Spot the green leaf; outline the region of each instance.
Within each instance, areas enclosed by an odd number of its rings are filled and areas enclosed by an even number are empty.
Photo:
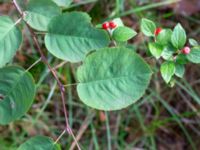
[[[175,66],[175,75],[178,77],[183,78],[184,72],[185,74],[185,69],[184,65],[176,63]]]
[[[45,44],[49,52],[53,54],[55,56],[61,59],[73,62],[78,62],[84,59],[87,53],[91,51],[96,49],[101,48],[108,46],[109,42],[110,42],[109,37],[107,32],[103,30],[93,28],[90,22],[90,18],[86,13],[76,12],[70,12],[72,13],[67,13],[53,18],[49,25],[48,32],[49,32],[45,37]]]
[[[74,1],[72,0],[52,0],[58,5],[64,7],[68,6]]]
[[[189,41],[190,45],[193,46],[198,46],[199,45],[197,41],[194,39],[190,38]]]
[[[55,3],[50,0],[30,0],[28,4],[27,9],[26,9],[24,18],[27,23],[33,28],[40,31],[47,31],[47,28],[49,23],[52,18],[56,16],[61,14],[61,10]]]
[[[113,35],[112,35],[114,40],[119,42],[123,42],[127,41],[132,38],[137,34],[133,29],[127,27],[123,27],[122,26],[118,27],[114,30]]]
[[[163,50],[163,46],[162,46],[157,43],[150,43],[149,42],[148,47],[152,55],[157,59],[159,59],[161,55]]]
[[[167,44],[171,41],[172,31],[169,29],[163,29],[158,35],[156,38],[157,42],[158,43],[162,45],[166,45]]]
[[[163,50],[161,55],[163,59],[167,60],[172,59],[173,55],[176,51],[176,50],[173,46],[169,44],[170,45],[165,46]]]
[[[34,98],[35,94],[35,85],[33,79],[33,78],[30,73],[29,73],[23,69],[18,67],[10,66],[11,67],[7,67],[0,69],[0,93],[1,97],[0,102],[0,124],[4,125],[10,123],[10,122],[18,119],[24,115],[29,109],[30,108]]]
[[[185,45],[186,41],[186,35],[185,31],[181,25],[182,24],[177,24],[175,28],[174,29],[173,33],[172,34],[171,41],[174,47],[178,49],[184,48],[182,47]]]
[[[54,142],[51,138],[44,136],[35,136],[28,140],[20,146],[17,150],[61,150],[61,149],[58,144],[54,144]]]
[[[112,20],[117,26],[117,27],[124,26],[123,22],[120,18],[116,18]]]
[[[142,19],[141,25],[141,29],[143,33],[147,36],[154,36],[154,31],[156,30],[156,26],[155,23],[150,20],[146,19]]]
[[[94,108],[101,110],[116,110],[124,108],[132,104],[138,100],[144,93],[149,83],[152,73],[150,68],[147,63],[143,62],[145,61],[133,51],[129,49],[125,48],[105,48],[98,51],[89,55],[85,60],[82,66],[78,68],[77,77],[80,82],[77,87],[78,94],[81,100],[87,105]]]
[[[189,61],[193,63],[200,63],[200,47],[196,47],[192,48],[190,53],[186,56]]]
[[[187,58],[185,54],[180,54],[176,57],[176,61],[178,64],[182,64],[183,65],[188,63],[188,62]]]
[[[161,66],[161,74],[163,78],[166,83],[170,83],[169,82],[173,76],[175,72],[175,66],[174,62],[170,61],[168,61],[164,62]]]
[[[7,63],[11,61],[15,54],[17,50],[20,46],[22,41],[22,34],[20,30],[15,26],[15,24],[9,17],[5,16],[1,16],[0,19],[0,67],[2,67]]]

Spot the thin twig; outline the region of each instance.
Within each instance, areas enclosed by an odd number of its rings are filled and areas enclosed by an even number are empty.
[[[27,23],[25,20],[26,25],[28,29],[31,34],[33,40],[41,57],[41,59],[47,66],[50,71],[57,82],[60,90],[62,102],[65,118],[66,127],[66,131],[67,131],[69,135],[71,135],[76,143],[78,149],[81,150],[79,145],[76,139],[75,138],[75,137],[70,126],[69,125],[68,119],[66,106],[65,103],[65,89],[63,85],[59,79],[55,70],[53,69],[52,68],[48,62],[48,61],[43,52],[37,39],[37,37],[35,33],[32,29]],[[14,5],[19,13],[20,13],[21,17],[23,18],[24,13],[23,12],[20,7],[16,1],[17,0],[13,0]]]
[[[95,115],[95,112],[93,112],[89,114],[86,118],[82,124],[82,126],[80,128],[76,137],[77,140],[79,141],[83,135],[85,131],[88,127],[89,126],[91,121]],[[70,147],[70,150],[74,150],[76,144],[74,141]]]
[[[56,140],[54,143],[55,144],[59,143],[58,142],[66,132],[66,130],[64,130]]]
[[[61,67],[65,65],[67,62],[68,64],[68,61],[64,61],[54,67],[53,69],[56,70]]]
[[[22,19],[23,18],[19,18],[15,23],[14,25],[16,25],[20,23]]]
[[[40,58],[34,62],[28,69],[25,70],[28,71],[31,69],[37,64],[41,61],[41,58]]]
[[[65,85],[63,86],[66,87],[78,85],[78,83],[74,83]]]

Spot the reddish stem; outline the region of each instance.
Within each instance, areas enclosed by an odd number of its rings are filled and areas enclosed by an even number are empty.
[[[41,57],[41,59],[47,66],[50,71],[57,82],[60,90],[62,102],[65,118],[66,128],[65,130],[71,135],[76,143],[77,146],[79,150],[81,150],[79,145],[77,141],[74,137],[75,137],[69,124],[68,120],[67,111],[65,103],[65,88],[64,86],[59,79],[56,72],[50,65],[48,62],[48,61],[43,52],[37,39],[37,37],[35,33],[32,29],[27,23],[25,20],[25,22],[27,27],[30,32],[34,42]],[[17,0],[13,0],[13,2],[17,10],[21,16],[23,20],[23,16],[24,14],[20,7],[16,1]]]

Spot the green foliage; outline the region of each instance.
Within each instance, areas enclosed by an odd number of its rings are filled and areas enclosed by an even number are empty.
[[[199,45],[197,41],[195,39],[191,39],[190,37],[189,42],[191,46],[198,46]]]
[[[156,26],[155,23],[150,20],[144,18],[143,20],[142,18],[141,25],[141,30],[146,36],[150,36],[154,37],[154,31],[156,30]]]
[[[117,27],[124,26],[123,22],[120,18],[116,18],[112,20],[115,24],[116,22]]]
[[[200,63],[200,47],[195,47],[191,49],[191,51],[187,56],[187,58],[190,62],[195,63]]]
[[[185,72],[185,68],[183,64],[180,64],[176,63],[175,66],[175,75],[178,77],[183,78]]]
[[[116,28],[113,33],[113,35],[112,35],[114,40],[119,42],[123,42],[127,41],[132,38],[137,34],[133,29],[126,27],[121,26],[117,28]]]
[[[24,70],[18,67],[10,66],[12,67],[7,67],[0,69],[0,94],[3,99],[0,99],[0,124],[4,125],[10,123],[10,122],[18,119],[24,115],[28,110],[30,108],[34,98],[35,94],[35,86],[32,75],[31,74]]]
[[[171,44],[167,44],[169,45],[164,46],[162,54],[161,54],[163,59],[168,60],[172,58],[174,53],[176,52],[176,50]]]
[[[0,67],[2,67],[7,64],[6,63],[10,62],[13,57],[15,54],[17,50],[20,46],[22,41],[22,34],[20,30],[15,26],[15,24],[9,17],[5,16],[0,16]]]
[[[176,62],[179,64],[187,64],[188,62],[187,56],[184,54],[179,54],[176,58]]]
[[[171,41],[172,31],[171,29],[163,29],[156,38],[157,43],[159,43],[161,45],[166,45]]]
[[[163,46],[157,43],[149,43],[148,47],[152,55],[157,59],[159,59],[161,55],[163,50]]]
[[[109,42],[109,38],[107,33],[104,31],[100,29],[96,29],[91,25],[90,18],[86,13],[78,12],[70,12],[72,13],[67,13],[56,17],[52,19],[49,25],[47,34],[45,37],[45,44],[49,52],[50,52],[55,56],[61,59],[73,62],[78,62],[84,59],[87,53],[91,51],[96,49],[101,48],[108,46]]]
[[[179,49],[183,48],[184,44],[185,46],[186,40],[186,35],[185,31],[181,25],[182,24],[177,24],[173,31],[172,35],[171,40],[172,43],[175,48]]]
[[[81,100],[87,105],[97,109],[104,110],[115,110],[124,108],[137,101],[143,94],[149,83],[152,72],[148,65],[144,62],[142,58],[140,57],[134,52],[126,48],[106,48],[96,51],[98,52],[93,53],[86,58],[82,66],[78,69],[77,73],[77,77],[80,82],[77,87],[78,94]]]
[[[47,28],[49,23],[52,18],[56,16],[61,14],[61,9],[53,2],[49,0],[30,0],[28,4],[27,9],[26,9],[24,18],[27,23],[33,28],[40,31],[47,31]]]
[[[166,83],[170,83],[169,82],[172,78],[175,72],[175,66],[174,62],[170,61],[168,61],[164,62],[161,66],[161,70],[160,68],[161,71],[161,74]]]
[[[135,45],[131,45],[126,42],[137,34],[133,29],[125,26],[120,18],[116,18],[112,20],[115,24],[107,30],[97,29],[101,27],[99,24],[96,28],[92,25],[90,16],[86,13],[80,12],[72,12],[62,13],[61,7],[68,7],[72,2],[72,0],[29,0],[27,7],[21,2],[24,11],[22,19],[29,24],[31,28],[41,31],[45,31],[45,45],[48,51],[57,58],[74,63],[83,61],[83,63],[77,70],[77,78],[79,82],[77,87],[77,91],[80,98],[86,105],[96,109],[109,111],[122,109],[136,102],[143,95],[149,84],[152,73],[151,69],[147,63],[137,54],[131,49],[124,47],[135,47]],[[200,63],[200,51],[198,42],[193,39],[189,39],[190,45],[194,46],[189,54],[182,51],[187,41],[186,32],[180,24],[177,24],[173,31],[170,29],[161,29],[161,32],[155,34],[156,27],[155,23],[147,19],[142,19],[141,24],[141,30],[147,36],[151,37],[148,47],[152,55],[162,63],[160,70],[163,78],[167,84],[174,85],[175,81],[174,76],[182,78],[185,71],[184,65],[189,62],[196,63]],[[31,106],[35,95],[35,84],[32,75],[27,71],[21,68],[13,66],[8,66],[0,69],[0,124],[5,125],[22,117],[28,110]],[[14,56],[22,41],[22,32],[16,27],[20,20],[15,23],[6,15],[0,18],[0,67],[5,66]],[[60,146],[50,138],[42,136],[36,136],[27,141],[18,148],[18,150],[60,150]],[[113,44],[123,45],[124,46],[109,48],[109,44]],[[115,41],[111,43],[110,38]],[[46,56],[42,54],[41,57],[43,58]],[[34,29],[31,33],[34,35]],[[38,40],[33,37],[36,42]]]
[[[21,145],[17,150],[61,150],[60,146],[58,144],[54,144],[54,142],[51,138],[43,136],[36,136],[34,137],[33,137]]]
[[[58,5],[64,7],[68,6],[74,1],[72,0],[52,0]]]

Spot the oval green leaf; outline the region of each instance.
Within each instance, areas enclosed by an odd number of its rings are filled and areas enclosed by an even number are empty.
[[[176,63],[175,66],[175,75],[178,77],[183,78],[185,72],[185,68],[183,64],[180,64]]]
[[[101,110],[116,110],[124,108],[137,101],[144,93],[149,83],[152,73],[150,68],[146,62],[143,59],[130,49],[124,48],[105,48],[91,54],[86,58],[82,66],[78,68],[77,75],[79,82],[80,82],[77,87],[78,94],[81,100],[87,105],[93,108]]]
[[[182,26],[180,25],[182,24],[177,24],[173,31],[171,38],[171,41],[174,47],[178,49],[184,48],[182,47],[185,45],[186,41],[186,33]]]
[[[143,33],[147,36],[151,36],[154,37],[154,31],[156,30],[156,26],[154,22],[148,19],[143,18],[141,22],[141,29]]]
[[[193,63],[200,63],[200,47],[196,47],[192,48],[190,53],[186,56],[189,61]]]
[[[9,123],[12,121],[16,120],[24,115],[28,110],[30,108],[34,98],[35,94],[35,86],[34,81],[30,73],[27,72],[23,69],[18,67],[10,66],[11,67],[7,67],[0,69],[0,120],[0,124],[4,125]]]
[[[157,59],[159,59],[161,55],[163,50],[163,46],[157,43],[150,43],[149,42],[148,47],[152,55]]]
[[[51,138],[44,136],[35,136],[28,140],[20,146],[17,150],[61,150],[60,146],[58,144],[54,144],[54,142]]]
[[[118,27],[114,30],[113,35],[112,34],[114,40],[119,42],[123,42],[127,41],[132,38],[137,34],[133,29],[123,26],[119,26],[121,27]]]
[[[55,56],[61,59],[73,62],[78,62],[83,60],[88,52],[89,52],[96,49],[101,48],[108,46],[109,42],[109,38],[108,34],[104,31],[100,29],[97,29],[93,28],[90,22],[90,18],[86,13],[76,12],[70,12],[72,13],[67,13],[53,18],[49,25],[48,32],[49,32],[45,37],[45,44],[49,52],[53,54]]]
[[[18,48],[19,48],[22,41],[22,34],[20,30],[15,26],[15,24],[9,17],[5,16],[1,16],[0,19],[0,67],[2,67],[7,63],[11,61],[11,60],[14,56]]]
[[[28,4],[27,8],[25,12],[24,20],[33,28],[40,31],[47,31],[47,28],[49,23],[52,18],[56,16],[61,14],[61,10],[55,3],[50,0],[30,0]]]
[[[194,39],[190,38],[189,41],[190,45],[193,46],[198,46],[199,45],[197,41]]]
[[[161,71],[161,74],[163,78],[166,83],[170,83],[169,82],[172,78],[175,73],[175,66],[174,62],[170,61],[168,61],[164,62],[161,66],[161,70],[160,68]]]
[[[164,45],[168,44],[171,40],[172,33],[171,29],[163,29],[158,35],[156,38],[157,43],[161,44],[159,45]]]

